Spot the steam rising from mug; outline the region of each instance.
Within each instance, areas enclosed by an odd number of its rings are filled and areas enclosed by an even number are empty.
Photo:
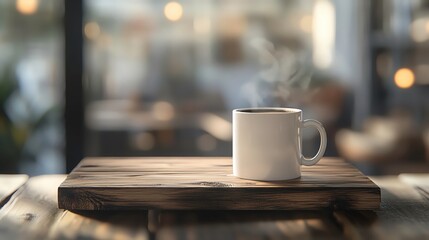
[[[261,38],[251,40],[250,45],[258,53],[258,60],[262,70],[249,82],[242,87],[241,94],[252,107],[275,106],[284,106],[289,104],[294,97],[294,92],[300,91],[308,89],[311,79],[312,72],[310,68],[305,68],[305,63],[308,58],[305,54],[300,53],[296,53],[285,47],[280,47],[276,49],[272,43]]]

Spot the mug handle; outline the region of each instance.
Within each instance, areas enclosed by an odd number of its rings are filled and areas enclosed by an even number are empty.
[[[312,119],[307,119],[302,122],[301,128],[311,127],[315,127],[318,131],[321,137],[319,149],[316,155],[315,156],[311,158],[306,158],[301,152],[301,164],[306,166],[310,166],[316,164],[323,156],[325,152],[327,143],[327,139],[326,132],[324,128],[320,122]]]

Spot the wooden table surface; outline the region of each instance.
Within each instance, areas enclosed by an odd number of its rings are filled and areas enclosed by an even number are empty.
[[[17,174],[15,175],[0,175],[0,207],[4,205],[8,200],[11,195],[21,186],[27,181],[28,177],[29,176],[21,174]]]
[[[429,239],[429,200],[427,192],[428,186],[416,186],[419,182],[411,184],[403,178],[396,176],[375,177],[371,178],[381,187],[382,200],[380,209],[375,211],[217,211],[132,211],[74,212],[58,209],[57,196],[57,188],[67,175],[46,175],[29,178],[22,187],[16,180],[16,176],[10,175],[0,175],[0,189],[9,189],[2,192],[2,199],[8,200],[0,209],[0,239],[282,239],[286,238],[309,239]],[[5,192],[12,194],[9,199]]]

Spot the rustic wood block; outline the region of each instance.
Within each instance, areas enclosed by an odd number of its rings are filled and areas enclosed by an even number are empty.
[[[176,157],[174,158],[85,158],[58,188],[58,203],[60,208],[71,210],[103,210],[126,209],[182,209],[233,210],[286,210],[319,209],[325,208],[367,210],[378,209],[380,204],[380,190],[378,186],[352,166],[340,159],[330,158],[322,159],[317,165],[309,167],[302,166],[302,177],[293,180],[268,182],[240,179],[232,175],[232,158]]]

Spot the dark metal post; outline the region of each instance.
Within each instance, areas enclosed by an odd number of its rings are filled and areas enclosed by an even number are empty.
[[[82,77],[83,63],[83,35],[82,31],[83,15],[83,0],[64,0],[64,18],[65,40],[65,144],[65,151],[67,172],[71,171],[83,157],[84,141],[84,110]]]

